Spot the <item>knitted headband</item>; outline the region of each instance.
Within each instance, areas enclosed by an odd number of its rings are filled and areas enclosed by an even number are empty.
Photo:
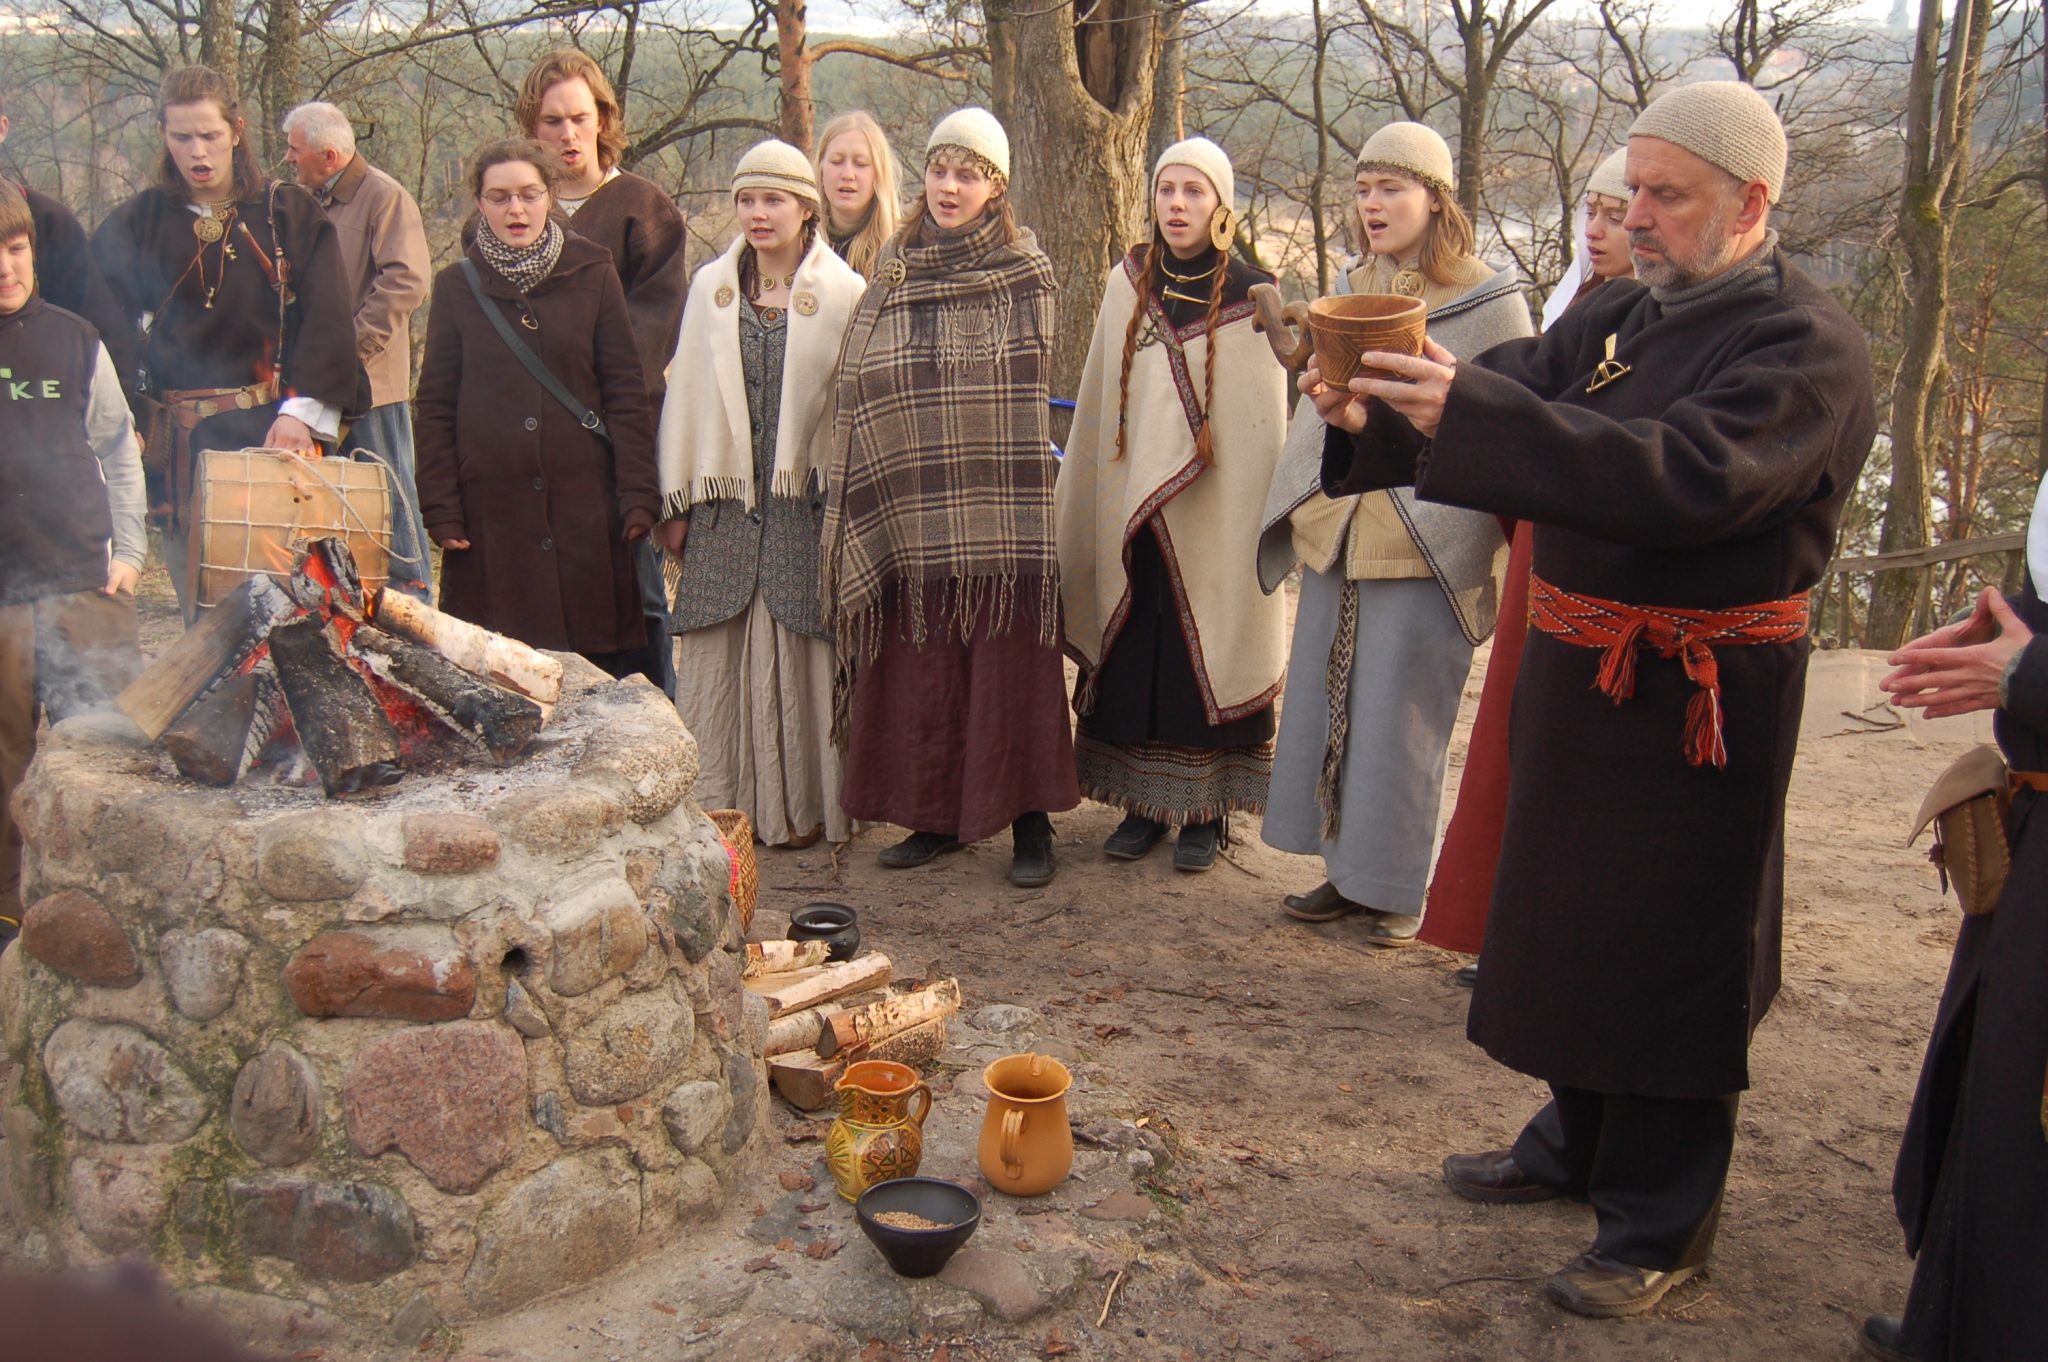
[[[1395,122],[1382,127],[1371,136],[1360,150],[1357,167],[1360,172],[1375,171],[1392,172],[1418,180],[1441,196],[1450,197],[1455,193],[1455,174],[1449,149],[1443,138],[1425,125],[1411,122]]]
[[[745,153],[735,169],[730,188],[734,195],[747,188],[780,190],[806,200],[815,208],[823,201],[810,160],[795,147],[781,141],[771,139],[758,144]]]
[[[1710,81],[1683,86],[1660,95],[1636,118],[1628,137],[1650,137],[1669,142],[1718,167],[1743,183],[1762,182],[1773,205],[1781,198],[1787,162],[1787,138],[1781,121],[1769,102],[1751,86],[1737,81]]]

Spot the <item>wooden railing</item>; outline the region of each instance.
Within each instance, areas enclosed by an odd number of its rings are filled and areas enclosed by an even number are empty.
[[[1881,576],[1891,572],[1918,571],[1911,637],[1933,628],[1933,590],[1938,567],[1946,563],[1983,556],[2008,555],[2004,578],[2014,575],[2025,551],[2027,535],[2022,531],[1863,556],[1838,558],[1829,563],[1814,594],[1818,606],[1812,635],[1825,646],[1858,646],[1851,579],[1860,575]]]

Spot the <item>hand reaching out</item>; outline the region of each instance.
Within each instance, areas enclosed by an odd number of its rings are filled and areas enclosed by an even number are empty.
[[[1888,659],[1896,669],[1880,681],[1880,688],[1893,694],[1895,705],[1923,709],[1930,719],[1998,708],[2000,683],[2009,660],[2030,642],[2034,635],[1995,588],[1987,587],[1980,595],[1970,616],[1907,643]]]

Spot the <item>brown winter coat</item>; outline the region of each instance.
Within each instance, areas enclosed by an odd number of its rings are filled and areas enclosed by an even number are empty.
[[[652,414],[618,276],[603,249],[570,234],[555,269],[524,300],[471,249],[486,294],[558,380],[605,421],[612,445],[585,430],[516,360],[482,311],[457,262],[435,278],[415,413],[421,511],[436,542],[466,538],[473,547],[444,554],[441,606],[452,613],[539,647],[597,655],[642,647],[645,638],[633,556],[624,539],[629,526],[651,527],[659,506]],[[537,327],[521,324],[528,310]]]

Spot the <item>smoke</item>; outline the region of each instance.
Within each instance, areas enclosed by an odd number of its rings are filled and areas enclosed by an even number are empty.
[[[0,607],[0,659],[4,659],[5,685],[11,690],[18,678],[29,685],[28,696],[8,695],[8,703],[20,704],[24,698],[56,723],[75,715],[111,707],[117,694],[141,669],[133,597],[110,598],[96,591],[47,594],[20,604]]]

